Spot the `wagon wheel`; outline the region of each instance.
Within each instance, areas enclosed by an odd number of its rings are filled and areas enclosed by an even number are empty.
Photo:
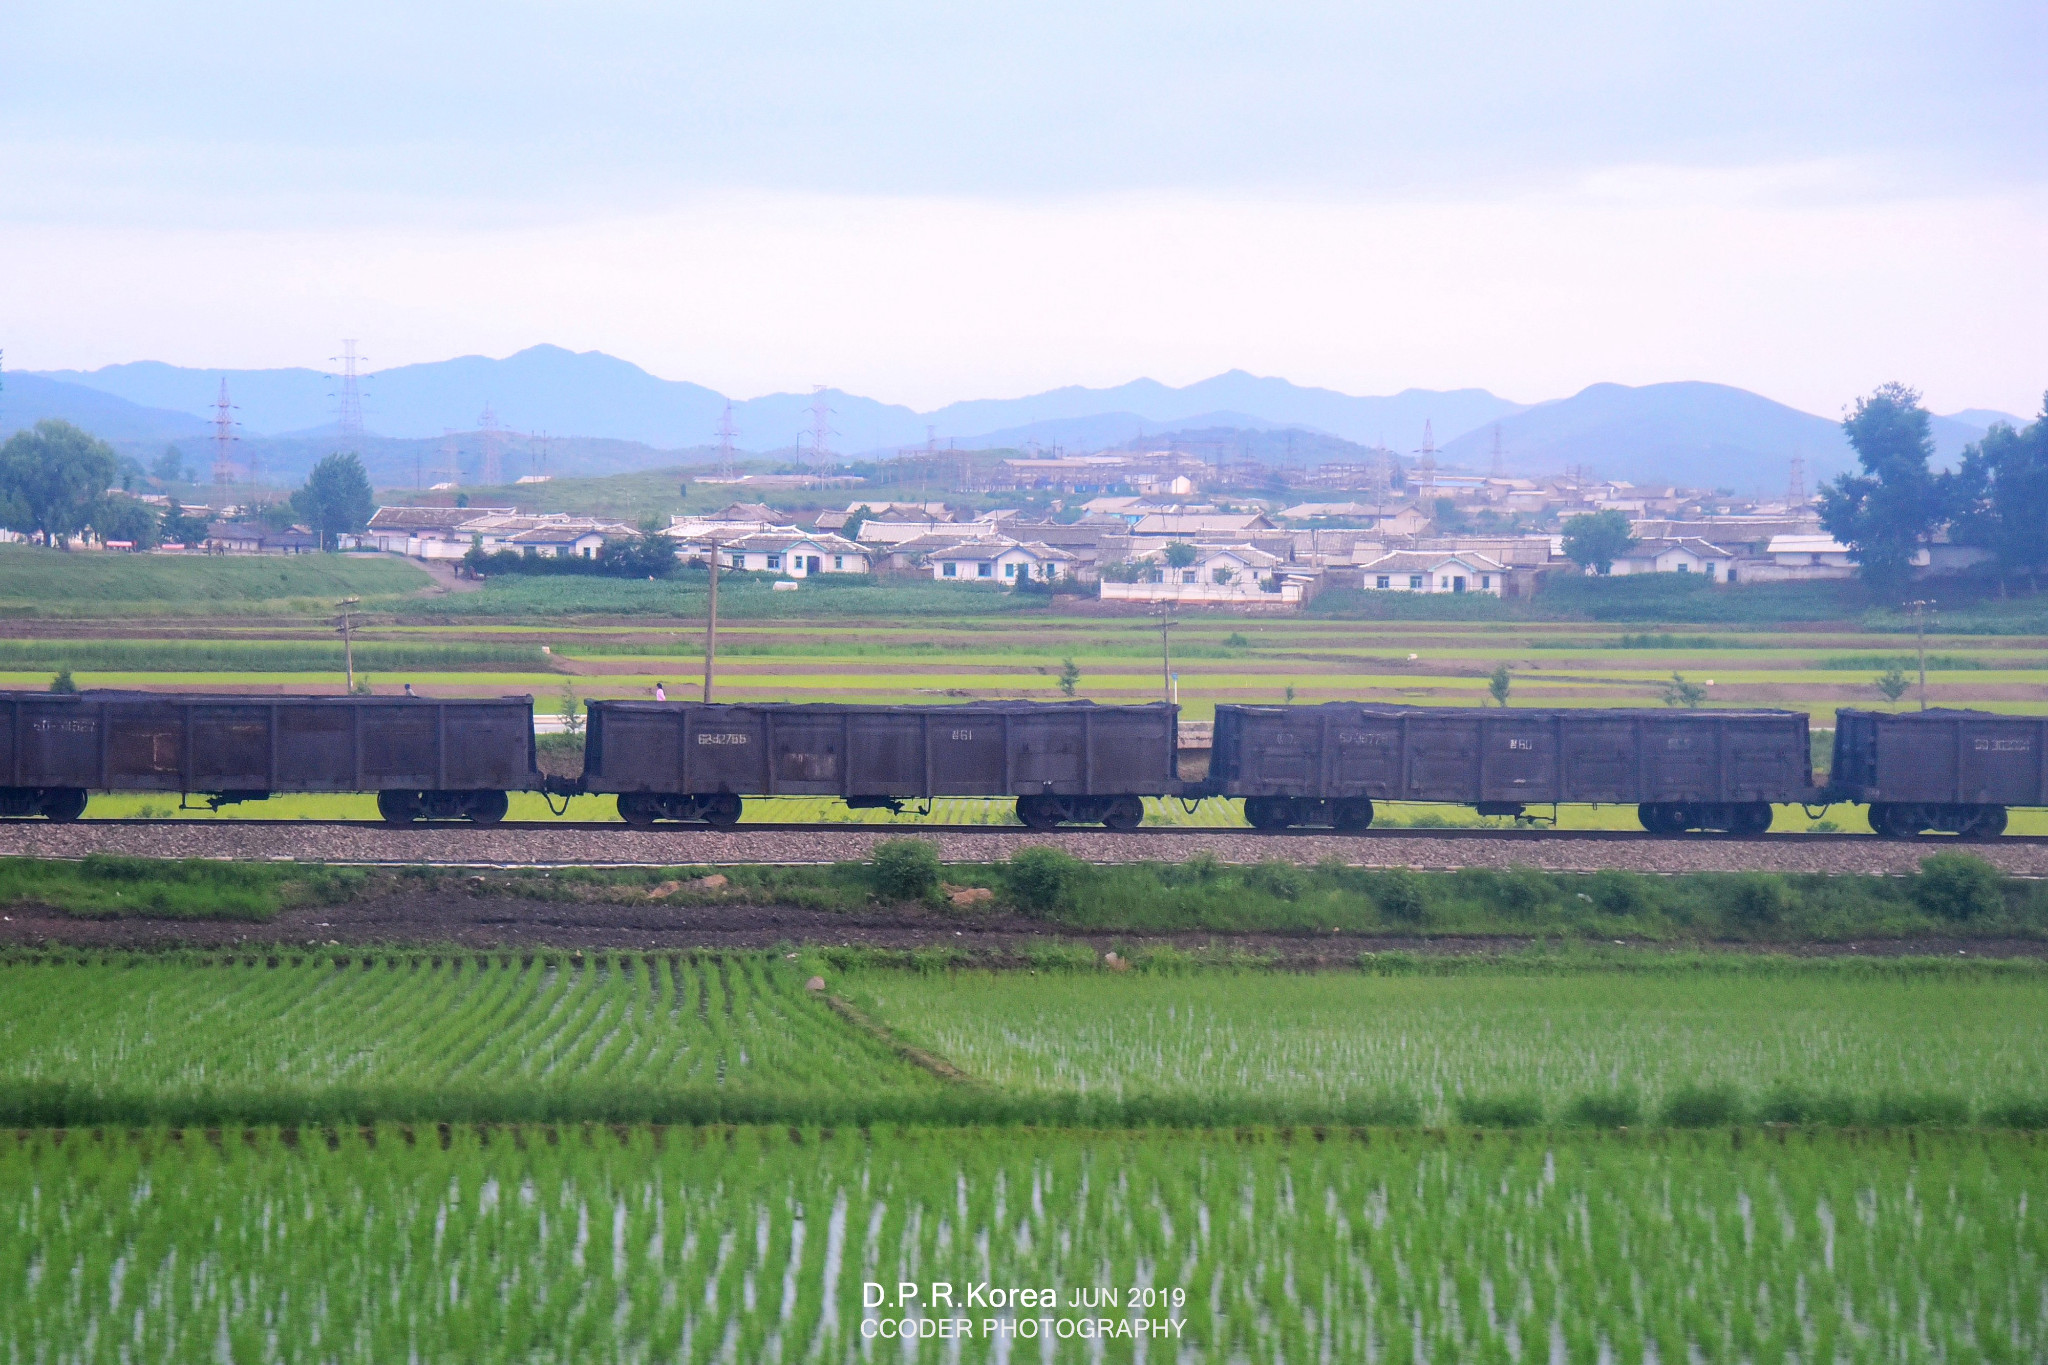
[[[1016,799],[1016,812],[1019,820],[1029,828],[1048,831],[1056,828],[1059,823],[1058,815],[1052,804],[1039,796],[1024,795]]]
[[[1735,808],[1731,832],[1744,836],[1759,836],[1769,831],[1774,815],[1771,805],[1764,802],[1741,803]]]
[[[1638,805],[1638,819],[1645,831],[1660,835],[1671,835],[1681,833],[1683,828],[1678,819],[1675,808],[1666,803],[1645,802]]]
[[[655,798],[640,793],[620,793],[617,798],[617,807],[620,818],[628,825],[640,828],[651,827],[659,816],[659,808]]]
[[[2008,811],[2003,805],[1984,805],[1978,807],[1961,832],[1964,837],[1974,839],[1985,839],[1998,837],[2004,833],[2008,822]]]
[[[1135,796],[1118,796],[1107,801],[1100,822],[1109,829],[1123,831],[1135,829],[1142,823],[1144,811],[1141,799]]]
[[[471,793],[464,803],[464,814],[474,823],[485,825],[496,824],[503,820],[509,809],[509,799],[507,793],[500,791],[481,791]]]
[[[380,816],[387,824],[397,826],[408,825],[418,821],[420,814],[419,793],[402,790],[383,790],[378,793],[377,805]]]
[[[1341,831],[1355,831],[1367,829],[1374,819],[1374,805],[1370,798],[1354,798],[1335,803],[1334,826]]]
[[[1904,837],[1905,833],[1896,817],[1894,807],[1889,803],[1873,802],[1868,806],[1867,819],[1873,832],[1881,837],[1890,838]]]
[[[1256,828],[1264,830],[1286,829],[1293,819],[1293,802],[1287,797],[1248,797],[1245,801],[1245,815],[1248,822]]]
[[[64,823],[75,821],[82,815],[87,805],[88,795],[85,790],[72,788],[56,788],[45,791],[41,804],[42,813],[49,821]]]
[[[730,793],[718,793],[700,798],[700,813],[707,824],[720,827],[729,827],[736,824],[742,812],[742,798]]]

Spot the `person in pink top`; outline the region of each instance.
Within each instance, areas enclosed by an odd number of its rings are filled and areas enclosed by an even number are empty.
[[[654,690],[654,699],[658,701],[666,701],[665,688],[663,682],[657,681]]]

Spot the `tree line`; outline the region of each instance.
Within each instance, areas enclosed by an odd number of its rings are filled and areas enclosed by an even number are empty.
[[[0,527],[66,549],[73,538],[90,534],[104,541],[129,542],[144,550],[165,542],[195,544],[205,539],[208,527],[173,501],[162,511],[114,486],[124,461],[109,445],[65,421],[48,419],[15,433],[0,448]],[[361,531],[374,511],[373,489],[356,454],[336,453],[323,458],[287,502],[253,511],[251,517],[273,530],[304,523],[323,549],[334,550],[340,536]]]

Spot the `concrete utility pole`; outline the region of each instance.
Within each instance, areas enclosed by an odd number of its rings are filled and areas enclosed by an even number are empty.
[[[1165,608],[1160,612],[1162,649],[1162,699],[1170,703],[1175,700],[1171,665],[1169,632],[1176,623],[1172,617],[1170,608]]]
[[[704,651],[703,698],[704,703],[712,703],[715,667],[717,618],[717,597],[719,562],[719,546],[715,538],[709,542],[709,587],[707,625]]]
[[[1925,639],[1926,627],[1926,612],[1935,605],[1934,600],[1914,600],[1910,605],[1913,607],[1918,641],[1919,697],[1920,710],[1927,710],[1927,685]]]
[[[346,690],[351,694],[355,692],[354,685],[352,655],[352,609],[360,604],[360,598],[352,596],[341,600],[338,604],[342,614],[338,628],[344,642]]]

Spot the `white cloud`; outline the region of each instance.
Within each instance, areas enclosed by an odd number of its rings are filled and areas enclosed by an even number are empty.
[[[1479,384],[1524,401],[1562,395],[1596,380],[1709,379],[1741,385],[1824,414],[1891,377],[1921,385],[1939,410],[1985,405],[2034,412],[2048,371],[2037,322],[2048,302],[2048,200],[2037,194],[1913,199],[1842,196],[1855,170],[1829,165],[1700,173],[1628,167],[1558,190],[1493,201],[1400,203],[1156,194],[1002,203],[965,199],[723,194],[654,215],[494,228],[427,223],[299,231],[0,224],[0,318],[10,366],[48,369],[141,358],[236,366],[323,364],[341,335],[359,336],[377,367],[468,352],[505,353],[539,341],[604,351],[739,395],[825,383],[921,407],[1072,383],[1111,384],[1142,374],[1180,383],[1235,366],[1358,393]]]

